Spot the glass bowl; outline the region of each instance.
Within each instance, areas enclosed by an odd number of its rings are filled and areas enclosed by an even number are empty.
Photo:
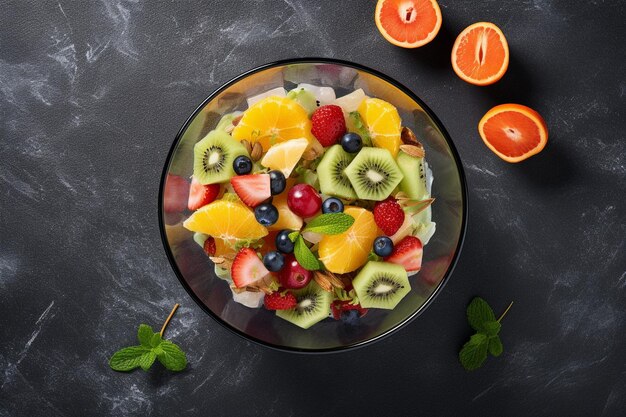
[[[419,315],[433,300],[448,279],[459,255],[465,231],[467,214],[466,187],[462,164],[449,136],[433,112],[410,90],[380,72],[349,62],[328,59],[313,58],[290,60],[267,64],[240,75],[213,92],[193,113],[180,129],[169,152],[161,180],[159,198],[159,223],[164,246],[170,263],[180,282],[197,304],[220,324],[249,340],[271,347],[288,351],[319,353],[338,351],[365,345],[392,333]],[[424,250],[423,266],[420,272],[410,278],[412,290],[394,310],[371,309],[355,326],[339,320],[327,319],[305,330],[275,316],[274,312],[261,308],[252,309],[235,302],[227,282],[216,277],[212,263],[181,223],[192,213],[185,211],[172,215],[163,211],[163,195],[165,180],[170,173],[188,177],[192,174],[193,146],[216,126],[222,115],[247,108],[246,98],[277,87],[293,88],[300,83],[333,87],[339,97],[361,87],[369,97],[376,97],[390,102],[398,109],[403,125],[409,127],[426,148],[426,159],[434,174],[432,194],[436,199],[432,206],[432,220],[437,223],[436,232]]]

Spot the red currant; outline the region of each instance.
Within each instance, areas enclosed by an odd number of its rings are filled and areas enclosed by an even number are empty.
[[[293,254],[287,254],[285,257],[284,266],[278,273],[278,278],[283,288],[290,289],[299,289],[304,287],[312,280],[312,273],[304,268],[298,263]]]
[[[322,200],[319,194],[311,185],[305,184],[297,184],[289,190],[287,203],[291,211],[300,217],[307,218],[312,216],[320,210],[322,204]]]

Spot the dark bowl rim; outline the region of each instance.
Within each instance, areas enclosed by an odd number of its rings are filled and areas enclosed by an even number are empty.
[[[410,323],[424,311],[441,292],[455,268],[462,248],[466,233],[468,212],[467,201],[467,185],[463,166],[459,155],[449,134],[433,111],[415,94],[408,88],[385,74],[360,64],[332,58],[308,57],[280,60],[267,63],[249,70],[233,78],[211,93],[192,113],[187,119],[178,132],[167,155],[160,181],[158,199],[158,214],[160,234],[169,263],[182,286],[199,307],[223,327],[236,334],[244,339],[269,348],[284,352],[307,354],[319,354],[343,352],[350,351],[373,343],[391,335]],[[251,75],[273,67],[304,63],[337,64],[369,73],[389,83],[402,91],[422,107],[426,114],[430,117],[441,132],[449,147],[458,170],[461,187],[462,203],[463,203],[461,231],[454,255],[444,276],[434,291],[418,309],[392,328],[372,338],[351,344],[329,348],[315,349],[310,349],[277,345],[256,338],[232,326],[207,307],[192,290],[185,280],[175,261],[173,254],[168,244],[163,215],[163,193],[169,165],[175,149],[182,135],[196,115],[203,109],[205,105],[227,88],[239,81]]]

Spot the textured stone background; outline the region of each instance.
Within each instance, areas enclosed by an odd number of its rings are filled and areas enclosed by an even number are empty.
[[[626,407],[626,261],[623,250],[626,233],[625,105],[625,3],[621,1],[524,0],[440,1],[445,23],[435,42],[418,50],[403,50],[386,43],[376,31],[372,17],[375,1],[165,1],[129,0],[76,1],[0,1],[0,416],[84,416],[169,415],[253,416],[408,415],[620,415]],[[304,56],[345,58],[383,71],[415,91],[436,112],[452,136],[464,162],[470,190],[469,230],[460,263],[444,291],[420,318],[390,338],[354,352],[318,357],[279,353],[247,342],[223,329],[198,308],[180,286],[168,264],[160,240],[156,214],[159,177],[172,140],[186,117],[210,92],[239,73],[269,61]],[[475,127],[486,109],[503,102],[517,102],[535,107],[546,118],[552,137],[543,153],[520,165],[504,164],[482,144]],[[448,60],[454,38],[465,26],[480,20],[493,21],[503,29],[511,47],[511,65],[504,79],[493,87],[476,88],[455,77]],[[190,368],[178,375],[155,368],[148,373],[116,374],[108,369],[107,358],[119,347],[134,343],[136,326],[143,321],[158,327],[175,301],[183,304],[167,333],[188,352]],[[482,295],[500,312],[512,299],[516,303],[503,325],[504,354],[473,373],[466,373],[456,361],[457,350],[470,333],[463,311],[474,295]]]

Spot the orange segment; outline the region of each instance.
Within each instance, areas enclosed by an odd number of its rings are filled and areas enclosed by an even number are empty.
[[[222,200],[218,200],[201,208],[193,213],[183,224],[184,227],[194,232],[201,232],[220,239],[258,239],[267,235],[268,230],[257,222],[252,211],[242,203],[238,202]]]
[[[287,202],[288,192],[284,192],[274,197],[272,203],[277,208],[279,215],[278,220],[272,225],[268,227],[268,230],[280,230],[284,229],[297,230],[301,230],[303,223],[303,219],[298,216],[289,209]]]
[[[311,124],[305,109],[295,101],[285,97],[270,96],[256,103],[243,113],[243,117],[233,131],[232,136],[239,141],[244,140],[261,143],[265,152],[274,144],[292,139],[305,138],[310,142],[311,134]]]
[[[272,146],[263,157],[261,161],[262,165],[273,170],[278,170],[282,172],[285,177],[289,177],[293,169],[299,161],[309,143],[306,139],[301,138],[286,141]]]
[[[324,235],[319,244],[318,254],[320,259],[328,270],[335,273],[345,273],[354,271],[366,263],[374,240],[378,234],[378,230],[372,213],[365,209],[357,207],[346,207],[344,212],[354,217],[355,221],[351,227],[344,233],[337,235]]]
[[[416,48],[425,45],[435,38],[439,31],[442,23],[442,16],[437,1],[433,0],[379,0],[376,7],[375,16],[376,24],[380,32],[386,40],[395,45],[406,48]]]
[[[519,104],[502,104],[493,108],[486,113],[481,120],[478,127],[480,135],[484,142],[494,153],[507,162],[519,162],[538,153],[545,147],[548,137],[547,125],[544,120],[537,112],[530,108]]]
[[[453,69],[460,78],[469,83],[482,86],[494,83],[502,78],[508,68],[509,60],[509,53],[508,44],[504,35],[500,29],[492,23],[486,22],[480,22],[469,26],[458,36],[454,44],[451,57]]]
[[[358,109],[359,113],[370,133],[374,146],[389,150],[394,158],[397,154],[401,141],[401,120],[397,110],[393,105],[383,100],[375,98],[369,98],[362,101]]]

